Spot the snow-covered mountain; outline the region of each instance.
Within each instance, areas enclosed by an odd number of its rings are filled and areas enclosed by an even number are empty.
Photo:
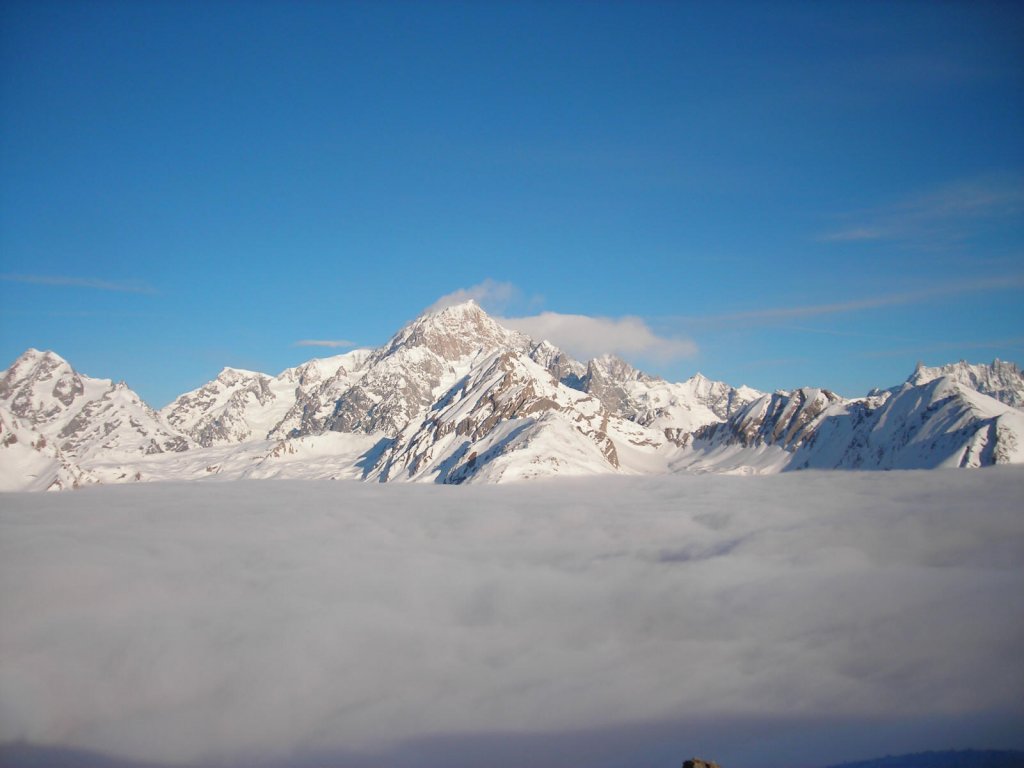
[[[498,349],[526,355],[534,345],[528,337],[500,326],[473,301],[425,313],[399,331],[388,343],[370,355],[360,380],[339,397],[333,412],[324,425],[330,430],[345,432],[379,433],[391,437],[398,435],[412,421],[417,421],[460,378],[466,375],[481,359]]]
[[[273,377],[262,373],[225,367],[215,379],[179,397],[161,411],[161,416],[173,427],[205,447],[321,432],[325,418],[330,415],[339,396],[359,379],[370,350],[356,350],[345,354],[322,359],[315,359]]]
[[[171,428],[124,383],[92,378],[78,373],[64,359],[52,352],[29,349],[5,372],[0,382],[0,404],[16,417],[21,427],[36,432],[58,448],[64,456],[76,461],[112,454],[128,456],[184,451],[194,446],[188,438]]]
[[[823,469],[919,469],[943,467],[973,467],[1024,462],[1024,413],[945,375],[918,385],[908,382],[888,396],[845,401],[828,390],[804,388],[788,394],[769,395],[756,400],[727,421],[702,428],[694,434],[691,452],[678,460],[676,467],[707,471],[775,471],[812,468]]]
[[[490,480],[537,477],[558,474],[587,474],[611,471],[620,467],[615,444],[608,434],[609,423],[613,418],[598,399],[561,384],[547,371],[527,356],[506,349],[493,352],[471,366],[470,371],[433,404],[422,423],[410,422],[369,473],[372,478],[383,480],[428,478],[448,484],[483,478]]]
[[[309,361],[275,376],[231,368],[155,413],[124,384],[83,376],[53,352],[26,351],[0,378],[0,489],[62,489],[97,482],[257,477],[360,478],[377,481],[492,482],[561,475],[681,471],[768,472],[808,468],[891,469],[1024,462],[1024,378],[1014,364],[919,366],[905,384],[848,401],[825,389],[806,388],[769,394],[696,376],[679,383],[648,375],[610,354],[582,363],[551,344],[502,327],[472,301],[419,315],[380,348]]]
[[[725,420],[742,406],[760,397],[762,393],[747,387],[736,388],[722,382],[713,381],[698,373],[684,382],[673,383],[641,372],[615,356],[607,355],[590,360],[578,386],[581,390],[595,396],[613,413],[645,426],[656,428],[678,445],[685,445],[688,435],[700,427]]]
[[[937,367],[926,367],[920,362],[912,375],[908,378],[907,383],[914,385],[923,385],[942,377],[948,377],[976,391],[1019,409],[1024,409],[1024,374],[1016,364],[996,359],[990,364],[972,364],[962,361]]]

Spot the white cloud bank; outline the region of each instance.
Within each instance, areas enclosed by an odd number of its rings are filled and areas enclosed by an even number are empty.
[[[100,487],[63,494],[8,494],[0,497],[0,741],[72,747],[135,760],[210,765],[568,766],[675,765],[695,753],[735,768],[822,765],[856,757],[931,748],[1017,745],[1024,716],[1024,619],[1024,471],[1008,468],[976,471],[805,473],[759,478],[708,476],[624,478],[501,486],[449,487],[277,481]]]
[[[663,337],[655,334],[641,318],[631,316],[613,318],[551,312],[544,312],[534,316],[511,318],[496,318],[502,325],[523,332],[537,340],[545,339],[578,358],[584,360],[606,353],[612,353],[625,357],[637,357],[653,359],[662,362],[694,356],[698,347],[692,340]]]

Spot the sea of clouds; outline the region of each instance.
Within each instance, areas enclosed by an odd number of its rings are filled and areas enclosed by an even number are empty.
[[[1020,467],[971,471],[802,473],[765,477],[688,476],[586,479],[493,486],[376,485],[351,482],[255,481],[96,487],[67,494],[0,494],[0,743],[0,760],[76,764],[87,754],[96,764],[352,766],[675,766],[696,753],[733,768],[814,765],[898,752],[959,747],[1021,747],[1024,723],[1024,472]]]

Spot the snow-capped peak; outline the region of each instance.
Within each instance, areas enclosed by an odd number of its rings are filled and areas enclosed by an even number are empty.
[[[60,423],[74,415],[84,403],[100,396],[114,385],[108,379],[94,379],[78,374],[67,361],[54,352],[29,349],[18,358],[0,379],[0,401],[4,402],[13,414],[27,424],[43,424]]]
[[[191,445],[188,440],[168,427],[123,381],[115,383],[108,379],[96,379],[77,373],[66,360],[55,353],[29,349],[7,370],[0,381],[0,404],[10,412],[22,429],[31,430],[38,436],[31,444],[39,446],[50,445],[60,452],[51,458],[61,460],[66,470],[72,462],[102,455],[134,456],[187,449]]]
[[[403,328],[372,357],[378,361],[404,348],[423,347],[446,361],[456,361],[471,355],[505,348],[527,351],[531,344],[530,339],[522,334],[505,328],[492,319],[474,300],[468,301],[424,313]]]
[[[963,360],[958,362],[935,367],[928,367],[919,361],[913,374],[907,379],[907,383],[914,386],[920,386],[942,377],[950,377],[959,383],[974,390],[1019,409],[1024,409],[1024,375],[1016,364],[1010,362],[1002,361],[997,358],[990,364],[981,363],[973,364]]]

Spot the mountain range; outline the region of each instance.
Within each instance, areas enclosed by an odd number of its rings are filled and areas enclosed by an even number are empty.
[[[892,469],[983,466],[1024,461],[1024,376],[1017,365],[997,360],[990,364],[955,363],[937,368],[919,366],[904,383],[849,400],[821,387],[765,393],[696,376],[677,384],[646,374],[612,355],[579,362],[550,343],[504,328],[472,301],[421,314],[379,348],[313,360],[275,375],[225,367],[214,379],[155,412],[124,384],[82,375],[56,353],[27,350],[0,376],[0,490],[58,490],[96,483],[250,477],[348,478],[378,481],[491,482],[585,474],[691,472],[765,473],[801,469]]]

